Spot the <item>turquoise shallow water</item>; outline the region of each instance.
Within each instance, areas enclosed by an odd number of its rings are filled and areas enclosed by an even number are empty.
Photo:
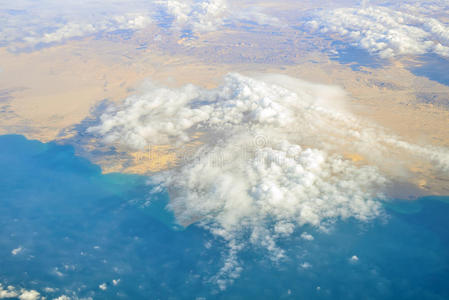
[[[0,136],[0,283],[37,290],[50,298],[73,293],[80,297],[90,296],[99,299],[243,299],[449,299],[449,198],[427,198],[414,202],[393,201],[385,205],[388,216],[368,224],[354,221],[337,222],[329,233],[318,232],[312,228],[302,228],[316,237],[312,242],[299,238],[300,232],[281,242],[289,258],[278,263],[271,262],[262,250],[253,248],[244,250],[240,255],[243,271],[238,279],[223,292],[210,280],[223,264],[224,244],[196,226],[191,226],[183,230],[175,229],[173,216],[163,209],[169,198],[163,193],[149,198],[145,177],[118,174],[102,175],[99,167],[75,155],[72,147],[27,140],[21,136]],[[59,288],[58,292],[51,293],[43,291],[45,287]],[[14,256],[10,251],[22,246],[22,251]],[[153,204],[144,208],[141,204],[148,200]],[[108,284],[105,292],[98,287],[103,283]],[[360,259],[355,262],[349,261],[354,254]],[[115,286],[112,281],[118,279],[119,283]]]

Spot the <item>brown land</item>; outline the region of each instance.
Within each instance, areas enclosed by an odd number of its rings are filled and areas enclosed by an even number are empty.
[[[135,92],[145,79],[149,79],[165,85],[176,86],[191,83],[208,88],[216,87],[225,73],[238,72],[249,75],[262,72],[280,73],[319,83],[341,85],[351,97],[347,108],[357,116],[379,125],[408,142],[449,148],[449,108],[440,105],[423,103],[419,98],[427,94],[437,94],[445,99],[449,98],[449,87],[413,74],[405,68],[410,61],[397,61],[378,69],[362,68],[362,71],[354,71],[348,66],[333,61],[315,49],[322,41],[295,31],[288,32],[283,35],[266,38],[266,32],[257,32],[250,36],[236,31],[206,34],[194,40],[178,40],[175,35],[164,35],[163,41],[156,45],[151,44],[154,37],[164,33],[153,27],[126,42],[117,37],[106,39],[83,39],[29,53],[12,54],[5,49],[0,50],[0,134],[17,133],[40,141],[61,140],[69,138],[73,131],[67,130],[83,121],[97,102],[106,99],[118,101]],[[168,146],[161,146],[149,152],[131,153],[124,157],[98,157],[93,160],[102,165],[105,171],[121,171],[141,174],[157,171],[175,165],[176,157]],[[417,162],[409,166],[409,171],[416,175],[410,181],[425,193],[449,193],[448,174],[437,174],[432,171],[432,166]],[[363,157],[356,153],[347,153],[347,158],[357,162],[363,161]],[[161,157],[157,163],[146,160],[144,155]],[[147,46],[142,49],[137,46],[146,40]],[[284,45],[280,44],[286,37],[292,40]]]

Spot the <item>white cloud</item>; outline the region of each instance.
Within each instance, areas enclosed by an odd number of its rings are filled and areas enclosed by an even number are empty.
[[[21,300],[35,300],[40,299],[40,293],[34,290],[28,290],[30,291],[25,290],[22,290],[21,293],[18,298]]]
[[[223,0],[190,1],[167,0],[158,2],[166,8],[167,13],[174,17],[176,27],[190,29],[194,31],[210,31],[214,30],[219,26],[223,24],[223,18],[228,11],[227,1]]]
[[[222,289],[242,272],[237,255],[244,246],[253,245],[265,248],[274,261],[284,258],[284,250],[278,247],[278,240],[291,235],[301,226],[305,224],[324,229],[334,220],[352,218],[367,222],[383,213],[379,199],[383,198],[383,188],[387,182],[384,170],[396,169],[391,165],[405,163],[401,153],[389,159],[391,146],[421,158],[433,160],[441,169],[447,166],[447,151],[408,144],[388,134],[380,128],[364,123],[344,110],[345,93],[338,87],[313,84],[281,75],[268,75],[251,78],[236,74],[228,74],[220,88],[207,90],[191,85],[176,90],[149,84],[142,94],[129,97],[121,104],[109,106],[99,118],[99,124],[87,130],[107,143],[135,150],[144,150],[150,145],[162,144],[181,145],[194,141],[195,133],[202,132],[201,146],[180,158],[180,164],[177,168],[152,176],[152,182],[166,187],[170,194],[170,208],[180,223],[186,225],[194,222],[226,241],[229,247],[223,267],[214,279]],[[346,151],[363,155],[368,165],[357,165],[338,154]],[[304,233],[301,238],[310,240],[314,238]]]
[[[137,30],[147,27],[152,21],[150,14],[152,6],[151,2],[118,0],[106,4],[91,0],[85,0],[74,2],[67,2],[61,3],[49,0],[40,1],[38,6],[33,0],[19,0],[4,5],[0,11],[0,16],[3,21],[0,30],[0,46],[9,46],[12,50],[35,46],[41,44],[47,44],[60,43],[73,38],[83,37],[102,32],[110,32],[118,30]],[[18,11],[12,14],[11,11]]]
[[[107,284],[105,283],[103,283],[99,285],[99,288],[104,291],[107,290]]]
[[[244,19],[253,21],[260,25],[284,26],[280,20],[256,8],[238,5],[233,6],[226,0],[187,0],[183,1],[177,0],[148,1],[142,0],[114,0],[106,3],[94,0],[69,1],[61,2],[49,0],[41,0],[38,5],[34,0],[18,0],[9,3],[5,3],[0,10],[0,19],[2,19],[2,25],[0,29],[0,46],[8,46],[10,50],[19,50],[36,47],[42,45],[47,46],[64,42],[71,39],[95,35],[95,34],[120,30],[139,30],[145,28],[156,19],[161,17],[157,12],[162,11],[173,19],[173,27],[180,30],[190,30],[195,33],[208,32],[220,29],[227,23]]]
[[[70,297],[65,295],[62,295],[57,298],[54,298],[54,300],[71,300],[71,298]]]
[[[2,284],[0,284],[0,299],[11,298],[16,298],[20,295],[19,294],[13,286],[9,286],[5,288],[4,288]]]
[[[40,43],[44,44],[57,43],[65,41],[72,38],[88,36],[89,35],[100,32],[109,32],[122,29],[130,29],[135,30],[144,28],[152,22],[148,16],[136,14],[128,14],[126,15],[115,16],[101,20],[97,21],[99,22],[93,24],[87,23],[74,23],[72,22],[65,24],[54,30],[40,34],[29,36],[25,36],[23,39],[28,46],[33,46]]]
[[[431,15],[440,14],[449,11],[449,4],[447,0],[430,0],[426,1],[414,0],[406,0],[396,4],[399,5],[400,9],[413,14],[426,15]]]
[[[116,286],[120,283],[121,279],[116,279],[112,280],[113,285]]]
[[[53,273],[59,277],[63,277],[65,275],[58,269],[60,268],[56,267],[53,269]]]
[[[12,250],[11,253],[11,254],[15,256],[24,250],[23,249],[20,245],[19,247]]]
[[[260,25],[265,25],[282,26],[282,22],[275,17],[268,15],[261,11],[254,8],[248,9],[243,9],[240,7],[234,7],[229,4],[227,0],[214,0],[192,1],[165,0],[157,2],[165,9],[166,13],[174,18],[174,25],[179,29],[190,30],[196,33],[213,31],[224,25],[226,21],[242,19],[253,21]]]
[[[265,13],[261,11],[256,9],[254,9],[250,10],[236,11],[233,15],[235,19],[242,20],[248,20],[256,23],[259,25],[268,25],[276,27],[286,27],[287,25],[278,18],[274,16]]]
[[[399,8],[390,9],[389,7],[371,6],[364,8],[342,8],[331,10],[326,10],[315,15],[315,19],[307,23],[310,28],[324,34],[336,34],[373,54],[378,55],[383,58],[389,58],[400,55],[418,55],[428,53],[435,53],[439,55],[449,57],[449,26],[431,17],[422,15],[425,10],[418,14],[419,8],[411,13],[409,4],[408,9],[402,8],[402,12]]]
[[[305,240],[309,240],[308,241],[314,240],[314,237],[312,235],[305,232],[304,231],[301,235],[301,238]]]
[[[41,299],[40,293],[34,290],[32,290],[20,289],[10,285],[5,288],[1,283],[0,285],[0,299],[4,299],[17,298],[21,300],[36,300]]]
[[[24,288],[15,287],[10,285],[5,288],[0,282],[0,299],[10,299],[12,298],[22,300],[44,300],[48,298],[41,296],[41,293],[35,290],[28,290]],[[87,298],[79,298],[74,292],[70,292],[72,293],[72,297],[66,295],[62,295],[58,297],[53,297],[50,299],[59,300],[68,300],[75,299],[86,300],[93,299],[89,297]],[[46,287],[42,290],[46,293],[55,293],[59,289],[55,288]],[[71,291],[66,290],[67,293]]]
[[[303,269],[310,269],[312,266],[310,263],[306,262],[303,263],[299,266]]]
[[[354,255],[348,260],[352,263],[355,263],[359,261],[359,260],[358,256]]]

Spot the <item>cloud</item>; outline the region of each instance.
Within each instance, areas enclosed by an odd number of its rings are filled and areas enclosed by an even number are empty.
[[[398,4],[400,9],[413,14],[426,15],[437,15],[449,11],[449,3],[445,0],[432,0],[426,1],[412,0],[402,1]]]
[[[312,266],[310,263],[306,262],[303,263],[299,266],[303,269],[310,269]]]
[[[54,300],[71,300],[71,298],[70,297],[65,295],[62,295],[57,298],[54,298]]]
[[[18,298],[21,300],[35,300],[40,299],[40,293],[34,290],[29,290],[31,291],[22,291]]]
[[[267,15],[261,11],[254,8],[250,9],[232,6],[225,0],[181,1],[175,0],[166,0],[157,2],[164,10],[166,14],[170,15],[173,19],[173,26],[182,30],[189,30],[195,33],[214,31],[223,26],[226,22],[235,21],[241,19],[253,21],[260,25],[282,26],[281,21],[275,17]]]
[[[4,287],[0,282],[0,299],[10,299],[12,298],[22,300],[44,300],[49,298],[40,295],[42,294],[35,290],[28,290],[24,288],[20,288],[9,285],[10,286]],[[50,299],[61,300],[67,300],[74,299],[87,300],[93,298],[79,298],[74,292],[71,298],[66,295],[62,295],[58,297],[52,298]],[[45,293],[54,293],[59,289],[57,289],[47,287],[43,289]],[[66,292],[70,292],[67,289]]]
[[[13,286],[9,286],[5,288],[4,288],[2,284],[0,284],[0,299],[11,298],[17,298],[19,294],[18,293]]]
[[[5,288],[1,283],[0,285],[0,299],[4,299],[17,298],[21,300],[36,300],[41,299],[40,293],[34,290],[19,289],[13,286],[9,286]]]
[[[116,279],[112,280],[113,285],[116,286],[120,283],[121,279],[119,278],[120,279]]]
[[[348,260],[352,263],[357,263],[359,260],[358,256],[354,255]]]
[[[312,21],[306,22],[309,29],[325,34],[336,34],[373,54],[385,58],[390,58],[402,55],[419,55],[429,53],[435,53],[442,56],[449,57],[449,27],[436,19],[422,14],[425,12],[429,14],[430,6],[426,6],[427,10],[409,4],[408,6],[391,8],[378,6],[371,6],[364,8],[342,8],[331,10],[327,10],[317,13]],[[411,7],[416,8],[411,12]]]
[[[11,251],[11,254],[15,256],[16,255],[20,253],[20,251],[21,253],[23,249],[20,245],[20,247],[16,248]]]
[[[24,42],[29,46],[34,46],[38,44],[45,44],[58,43],[77,37],[82,37],[91,35],[100,32],[109,32],[119,30],[124,30],[128,29],[135,30],[145,28],[151,21],[148,16],[136,14],[127,14],[103,19],[94,24],[84,23],[76,23],[72,22],[62,25],[54,30],[37,35],[27,36],[23,38]]]
[[[227,23],[242,20],[249,20],[261,25],[283,26],[280,20],[263,12],[259,9],[250,7],[232,6],[225,0],[204,0],[200,1],[192,0],[183,1],[173,0],[152,1],[136,0],[117,0],[106,3],[93,0],[71,1],[65,3],[49,0],[41,0],[38,4],[31,0],[19,0],[4,5],[0,10],[0,16],[2,23],[0,30],[0,46],[7,46],[10,50],[17,51],[62,43],[68,40],[121,30],[131,30],[136,31],[147,27],[156,19],[172,22],[172,29],[184,31],[190,31],[194,34],[213,31],[223,28]]]
[[[12,50],[35,47],[41,45],[50,45],[56,43],[60,43],[73,38],[82,37],[104,32],[111,32],[119,30],[137,30],[147,27],[152,21],[150,14],[152,6],[151,2],[119,0],[106,4],[91,0],[86,0],[75,2],[58,2],[47,0],[40,1],[38,5],[32,0],[19,0],[4,5],[0,11],[0,16],[3,21],[0,30],[0,46],[7,46]]]
[[[236,11],[234,14],[234,18],[240,20],[248,20],[256,23],[259,25],[267,25],[275,27],[286,27],[287,25],[278,18],[274,16],[265,13],[256,9],[251,9],[253,10],[240,11]]]
[[[305,240],[309,240],[308,241],[314,240],[314,237],[312,235],[305,232],[304,231],[301,235],[301,238]]]
[[[168,144],[183,149],[183,145],[197,142],[198,146],[190,151],[176,153],[179,159],[177,167],[151,176],[152,184],[167,189],[170,195],[169,209],[173,211],[179,223],[186,225],[195,223],[227,242],[228,248],[223,267],[213,279],[223,289],[239,275],[242,269],[237,255],[244,247],[253,246],[265,249],[273,260],[282,260],[286,255],[277,242],[294,234],[302,226],[306,224],[325,231],[335,220],[352,218],[365,222],[382,215],[383,190],[391,177],[403,175],[395,173],[396,167],[406,163],[403,152],[421,159],[434,161],[436,167],[447,168],[447,151],[410,144],[386,133],[380,128],[357,119],[345,110],[345,92],[338,87],[314,84],[285,76],[272,74],[249,77],[234,73],[226,76],[222,85],[209,91],[189,84],[177,90],[148,84],[142,93],[128,98],[121,104],[111,104],[98,119],[98,124],[89,128],[89,132],[106,144],[130,150],[145,150],[150,145]],[[366,164],[357,164],[343,157],[344,152],[361,154]],[[302,233],[301,238],[312,241],[312,236]],[[400,149],[396,156],[390,149]]]
[[[211,31],[215,30],[217,27],[222,25],[224,21],[223,18],[227,14],[228,10],[227,2],[224,0],[191,1],[186,1],[168,0],[166,1],[158,1],[159,4],[166,9],[166,12],[174,18],[174,23],[177,27],[182,28],[189,29],[196,32]]]

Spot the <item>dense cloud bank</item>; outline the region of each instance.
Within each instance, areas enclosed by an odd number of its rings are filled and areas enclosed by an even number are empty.
[[[382,215],[380,200],[384,198],[382,191],[388,181],[382,171],[383,163],[400,164],[400,156],[389,159],[385,157],[391,147],[416,156],[432,160],[442,169],[449,170],[448,151],[409,144],[383,132],[380,128],[368,126],[344,110],[345,93],[337,87],[312,84],[281,75],[266,75],[255,79],[236,74],[228,74],[220,88],[208,90],[191,85],[178,89],[172,89],[150,85],[142,94],[129,97],[122,104],[109,106],[99,118],[99,124],[87,130],[107,144],[115,144],[134,150],[145,150],[149,145],[168,144],[180,146],[192,142],[198,132],[202,132],[201,145],[180,160],[178,167],[152,176],[152,183],[168,190],[171,197],[169,208],[175,212],[178,222],[185,225],[195,222],[226,241],[229,247],[226,263],[216,279],[222,288],[240,272],[237,253],[246,245],[253,244],[266,249],[274,260],[283,259],[284,252],[277,244],[277,240],[294,234],[305,224],[326,230],[335,219],[355,218],[364,222]],[[369,165],[357,165],[341,156],[342,150],[363,155]]]
[[[28,290],[24,288],[20,288],[10,285],[7,286],[0,283],[0,299],[8,299],[31,300],[43,300],[48,299],[47,297],[42,295],[38,291],[34,290]],[[58,297],[56,295],[61,293],[58,293],[59,289],[47,287],[42,290],[47,294],[54,294],[51,299],[56,300],[92,300],[92,297],[84,298],[80,298],[73,292],[69,293],[72,295],[68,296],[63,294]]]
[[[34,290],[19,289],[13,286],[9,286],[5,287],[1,284],[0,285],[0,299],[10,299],[15,298],[13,299],[28,300],[36,300],[41,299],[40,294],[40,293]]]
[[[223,0],[195,1],[188,1],[167,0],[158,2],[165,10],[167,14],[173,17],[175,26],[196,31],[209,31],[214,30],[219,26],[223,24],[223,18],[227,15],[228,11],[227,1]]]
[[[225,0],[182,1],[172,0],[153,1],[135,0],[130,1],[120,0],[103,3],[94,0],[72,1],[58,2],[47,0],[37,2],[29,0],[21,0],[6,4],[0,9],[0,16],[2,23],[0,30],[0,46],[8,46],[10,50],[34,49],[40,46],[47,46],[61,43],[74,38],[81,38],[98,34],[126,30],[134,31],[143,29],[153,23],[172,30],[191,31],[193,34],[212,31],[222,28],[225,23],[243,19],[252,21],[260,25],[268,24],[278,26],[282,23],[276,18],[268,15],[256,8],[248,8],[244,9],[232,6]]]
[[[261,25],[283,26],[280,20],[261,11],[257,7],[245,8],[240,7],[237,5],[232,5],[226,0],[215,0],[195,1],[189,0],[185,1],[171,0],[156,1],[164,9],[165,13],[173,18],[173,23],[174,27],[183,30],[189,30],[195,33],[207,32],[214,31],[227,23],[239,20],[249,20]]]
[[[151,2],[114,0],[106,4],[91,0],[73,1],[66,1],[62,2],[46,0],[41,1],[19,0],[4,5],[0,10],[0,16],[2,20],[2,28],[0,28],[0,46],[7,46],[12,50],[17,50],[60,43],[70,39],[83,37],[105,32],[111,32],[119,30],[138,30],[146,27],[152,22],[151,13],[153,11]]]
[[[378,55],[383,58],[390,58],[401,55],[419,55],[429,53],[434,53],[449,58],[449,26],[435,18],[428,16],[442,8],[440,3],[427,4],[407,3],[400,6],[391,8],[379,6],[374,6],[351,8],[342,8],[331,10],[325,10],[315,15],[314,19],[306,23],[309,29],[325,34],[336,34],[373,54]]]
[[[106,4],[93,0],[58,2],[47,0],[41,1],[21,0],[6,4],[0,11],[0,16],[3,21],[0,30],[0,46],[9,46],[12,50],[60,43],[73,38],[79,38],[105,32],[113,32],[119,30],[140,30],[152,23],[182,34],[197,34],[232,28],[240,21],[249,22],[254,25],[282,28],[292,24],[287,24],[282,15],[273,15],[262,5],[246,5],[230,0],[204,0],[200,1],[158,0],[151,1],[135,0],[130,1],[116,0]],[[404,1],[387,3],[382,6],[375,6],[363,1],[364,5],[331,9],[325,6],[313,14],[310,21],[299,20],[311,31],[329,35],[336,35],[376,55],[386,58],[402,55],[415,55],[433,53],[449,58],[449,26],[444,22],[449,6],[446,1]],[[292,17],[297,20],[300,16],[295,17],[296,11],[291,11]],[[339,7],[338,1],[331,7]],[[298,11],[303,8],[299,4]]]

